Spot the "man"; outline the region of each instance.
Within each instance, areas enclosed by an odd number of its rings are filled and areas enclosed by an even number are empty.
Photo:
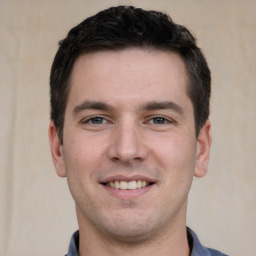
[[[186,227],[186,214],[188,194],[194,176],[201,177],[206,174],[211,141],[209,115],[210,81],[210,72],[204,57],[195,43],[195,39],[185,27],[175,24],[169,16],[153,11],[146,11],[132,7],[115,7],[103,11],[87,19],[70,31],[67,37],[61,42],[52,66],[50,81],[51,89],[51,120],[49,128],[49,136],[53,161],[58,175],[67,179],[70,190],[75,202],[79,229],[72,237],[67,256],[154,255],[162,256],[173,255],[178,256],[225,255],[215,250],[209,249],[202,246],[193,231]]]

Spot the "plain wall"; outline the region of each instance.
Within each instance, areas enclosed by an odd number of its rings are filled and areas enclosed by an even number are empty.
[[[211,111],[213,141],[210,164],[207,176],[201,179],[195,179],[189,198],[188,217],[188,225],[195,230],[204,245],[216,248],[234,256],[256,256],[256,192],[256,61],[256,2],[247,0],[215,0],[160,0],[109,1],[69,0],[0,0],[0,115],[1,119],[0,134],[0,256],[65,255],[72,234],[77,228],[74,204],[67,187],[66,180],[56,176],[51,159],[48,142],[49,104],[49,76],[51,64],[57,49],[57,42],[65,36],[70,28],[101,9],[120,4],[130,4],[149,9],[155,9],[167,12],[175,21],[188,27],[197,37],[199,46],[203,49],[212,72],[213,84]]]

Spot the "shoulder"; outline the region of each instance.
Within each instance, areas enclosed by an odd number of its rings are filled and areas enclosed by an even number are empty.
[[[221,252],[217,250],[209,248],[207,248],[209,251],[211,256],[228,256],[228,255]]]

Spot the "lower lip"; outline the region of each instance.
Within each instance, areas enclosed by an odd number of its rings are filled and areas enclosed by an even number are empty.
[[[129,190],[116,189],[105,185],[102,185],[111,195],[117,197],[121,199],[129,199],[136,198],[143,195],[151,190],[154,186],[154,184],[150,185],[149,186],[137,189]]]

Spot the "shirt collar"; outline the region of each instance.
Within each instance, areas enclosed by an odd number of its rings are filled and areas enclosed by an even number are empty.
[[[187,232],[189,243],[191,247],[191,256],[226,256],[220,252],[212,249],[209,249],[203,246],[202,245],[199,240],[195,233],[189,228],[187,226]],[[79,231],[76,231],[73,235],[70,242],[68,253],[66,256],[79,256],[78,252],[79,244]]]
[[[188,239],[191,244],[191,256],[209,256],[211,255],[209,251],[206,247],[202,246],[197,236],[191,229],[187,227],[187,231]]]
[[[64,255],[67,256],[79,256],[78,252],[79,244],[79,230],[78,230],[72,235],[71,240],[69,245],[68,254]]]

